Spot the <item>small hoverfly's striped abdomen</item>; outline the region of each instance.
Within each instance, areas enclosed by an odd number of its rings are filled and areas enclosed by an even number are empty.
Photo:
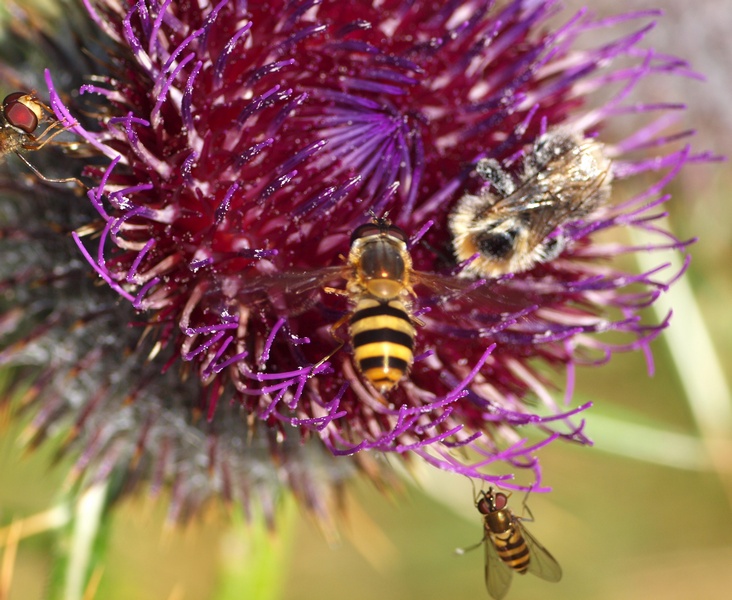
[[[522,574],[526,572],[528,568],[530,560],[530,554],[524,538],[520,530],[516,527],[511,526],[507,531],[500,533],[493,533],[493,540],[499,557],[512,569]]]
[[[413,362],[414,337],[416,333],[405,304],[401,300],[395,299],[388,301],[367,297],[359,299],[350,321],[350,331],[356,364],[363,375],[381,394],[390,390],[406,375]]]

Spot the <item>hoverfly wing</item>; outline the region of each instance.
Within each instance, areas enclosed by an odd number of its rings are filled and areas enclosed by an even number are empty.
[[[271,304],[277,312],[285,312],[292,317],[304,312],[310,308],[315,301],[313,292],[324,287],[326,283],[345,277],[345,271],[343,266],[334,266],[311,271],[288,272],[258,275],[251,278],[242,280],[241,285],[235,285],[227,290],[227,295],[235,299],[245,306],[256,306],[267,303]]]
[[[486,526],[484,545],[485,555],[485,565],[484,567],[486,588],[490,596],[496,600],[500,600],[504,598],[508,592],[513,578],[513,571],[499,556],[495,545],[491,538],[491,535]]]
[[[530,298],[520,290],[494,281],[488,281],[474,280],[452,276],[416,271],[411,275],[415,285],[423,285],[432,291],[432,296],[419,296],[427,304],[442,304],[451,300],[465,300],[479,307],[483,313],[504,314],[516,313],[534,305]]]
[[[515,519],[515,525],[520,529],[530,553],[530,559],[527,571],[546,581],[553,582],[558,582],[562,576],[562,569],[554,557],[535,539],[521,523],[519,519]]]

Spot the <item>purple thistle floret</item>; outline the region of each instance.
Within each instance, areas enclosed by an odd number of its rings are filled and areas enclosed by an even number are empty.
[[[664,187],[685,163],[706,158],[675,143],[686,134],[665,133],[679,104],[639,104],[633,97],[638,85],[654,76],[693,75],[684,62],[640,46],[658,13],[649,11],[600,20],[582,11],[554,31],[546,25],[561,9],[555,1],[472,2],[336,1],[182,3],[174,0],[127,3],[84,0],[93,22],[114,43],[111,71],[80,91],[96,101],[97,122],[85,127],[56,91],[52,72],[46,77],[55,114],[107,161],[89,163],[82,174],[93,183],[87,195],[99,218],[72,233],[78,249],[98,275],[136,314],[125,322],[154,343],[149,356],[168,355],[164,374],[186,372],[201,390],[197,408],[210,420],[229,406],[242,406],[248,419],[279,439],[318,438],[336,457],[371,450],[418,456],[434,466],[509,487],[543,489],[536,450],[559,437],[589,444],[582,420],[571,419],[590,406],[569,407],[575,365],[604,363],[614,351],[647,350],[666,322],[650,326],[639,317],[677,275],[664,266],[638,275],[619,271],[612,260],[620,254],[686,245],[658,227]],[[315,285],[292,292],[288,281],[344,264],[351,232],[374,215],[387,217],[408,233],[415,270],[454,278],[461,268],[451,258],[447,215],[464,192],[475,193],[482,184],[474,165],[483,157],[514,163],[539,136],[558,124],[603,140],[615,182],[645,172],[659,173],[656,183],[636,197],[611,204],[567,227],[570,243],[558,259],[496,281],[480,281],[463,293],[436,294],[418,287],[414,313],[418,320],[414,367],[383,402],[354,367],[348,343],[341,349],[330,328],[353,309],[347,298]],[[595,241],[598,232],[625,226],[660,234],[662,241],[648,249]],[[626,114],[651,116],[660,116],[622,141],[602,137],[607,121]],[[565,406],[552,399],[552,371],[568,373]],[[485,289],[498,298],[522,298],[502,312],[485,301]],[[597,32],[616,36],[602,47],[580,49]],[[533,481],[510,483],[514,470],[533,471]],[[613,332],[612,342],[597,334]]]

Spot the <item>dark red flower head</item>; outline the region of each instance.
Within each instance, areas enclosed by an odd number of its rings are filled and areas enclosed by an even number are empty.
[[[196,391],[197,400],[186,409],[213,423],[240,406],[241,422],[281,443],[296,444],[303,438],[320,440],[333,455],[361,455],[368,450],[419,456],[438,467],[512,487],[542,486],[535,449],[559,437],[586,443],[582,425],[569,418],[584,409],[561,406],[546,392],[554,371],[571,373],[575,364],[603,362],[614,350],[644,350],[664,325],[642,324],[638,312],[662,293],[675,274],[621,272],[612,259],[635,248],[596,243],[597,234],[622,226],[655,231],[664,186],[691,157],[688,147],[674,149],[675,134],[660,133],[668,111],[679,105],[642,105],[630,100],[638,85],[657,75],[690,74],[683,62],[640,46],[657,13],[636,13],[602,20],[582,11],[555,28],[559,6],[555,1],[451,1],[445,2],[310,0],[283,2],[88,2],[88,13],[109,47],[109,70],[81,89],[96,120],[72,128],[97,155],[83,169],[97,218],[75,226],[74,241],[103,284],[120,298],[103,310],[114,326],[144,340],[146,370],[144,381],[125,368],[118,385],[129,388],[132,411],[136,394],[169,380]],[[356,340],[350,320],[360,311],[359,297],[375,293],[361,279],[350,241],[355,229],[374,220],[375,227],[399,227],[406,240],[378,251],[399,252],[408,274],[394,292],[414,330],[379,345],[376,356],[415,344],[396,386],[376,389],[355,353],[384,321]],[[455,258],[450,215],[464,196],[475,196],[479,211],[507,196],[514,224],[537,229],[539,218],[526,207],[538,193],[553,216],[541,217],[543,253],[529,265],[484,273]],[[556,218],[565,191],[540,182],[549,169],[564,187],[558,166],[540,153],[545,140],[559,130],[599,152],[601,199]],[[627,140],[605,139],[604,123],[621,114],[663,115]],[[652,170],[658,182],[637,197],[622,201],[612,187],[620,180]],[[46,76],[56,116],[68,125],[81,118],[74,106],[61,100],[49,72]],[[599,29],[616,37],[601,47],[583,49]],[[535,482],[507,483],[512,471],[533,469]],[[519,204],[511,193],[530,180],[534,188]],[[495,239],[478,246],[480,252],[501,250]],[[684,245],[665,233],[658,247]],[[501,239],[515,240],[518,233],[504,227]],[[527,424],[539,434],[527,442]],[[613,344],[598,334],[614,331]],[[98,390],[100,405],[109,390]],[[87,340],[91,354],[98,340]]]

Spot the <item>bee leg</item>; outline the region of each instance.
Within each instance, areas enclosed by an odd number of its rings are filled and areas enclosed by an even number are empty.
[[[542,136],[526,158],[525,163],[527,174],[534,174],[544,169],[546,165],[555,160],[561,156],[566,155],[574,150],[577,144],[572,135],[567,132],[561,133],[555,131],[553,134]]]
[[[548,262],[553,260],[559,256],[564,250],[567,244],[567,238],[560,233],[556,236],[545,240],[541,245],[539,249],[539,262]]]
[[[494,159],[481,159],[476,166],[476,171],[481,178],[490,183],[495,190],[504,198],[515,192],[516,187],[514,182],[510,175],[504,171],[499,162]]]

